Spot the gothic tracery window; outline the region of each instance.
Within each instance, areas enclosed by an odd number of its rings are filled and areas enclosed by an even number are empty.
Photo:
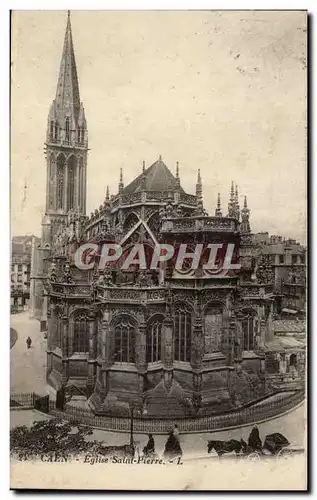
[[[135,363],[135,327],[129,317],[122,317],[119,321],[114,328],[114,361],[120,363]]]
[[[178,361],[182,361],[189,362],[191,355],[191,330],[192,326],[191,315],[187,309],[185,305],[180,305],[175,312],[174,321],[175,342],[174,347],[174,359]]]
[[[243,341],[243,349],[244,351],[248,351],[253,350],[254,346],[254,318],[250,316],[246,316],[242,321]]]
[[[68,181],[67,179],[68,185],[68,209],[72,209],[74,208],[75,196],[75,178],[76,160],[74,156],[71,156],[68,161]]]
[[[79,159],[79,167],[78,165],[79,171],[78,170],[79,180],[79,189],[78,198],[79,196],[78,202],[78,206],[81,207],[84,199],[84,164],[83,159],[81,156]]]
[[[149,322],[147,330],[146,341],[146,359],[147,363],[156,362],[161,361],[161,341],[163,318],[161,317],[156,317],[151,321]]]
[[[50,121],[50,140],[54,140],[54,121]]]
[[[70,140],[70,121],[69,117],[66,117],[65,124],[65,138],[66,142],[69,142]]]
[[[57,209],[62,209],[63,207],[64,186],[64,175],[65,159],[64,155],[59,155],[58,159],[57,160]]]
[[[204,336],[205,354],[209,354],[218,350],[221,340],[222,320],[223,322],[222,311],[219,307],[209,307],[205,313],[204,326]]]
[[[62,341],[61,343],[62,335],[62,320],[61,315],[59,312],[56,317],[56,335],[55,342],[57,347],[61,348],[62,346]]]
[[[77,313],[74,320],[74,325],[73,348],[73,352],[83,353],[87,353],[89,350],[89,326],[86,313]]]

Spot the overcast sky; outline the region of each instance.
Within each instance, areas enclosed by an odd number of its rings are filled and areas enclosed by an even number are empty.
[[[265,231],[295,238],[305,243],[306,216],[306,12],[145,11],[72,11],[71,18],[81,97],[85,107],[89,138],[87,205],[88,214],[102,203],[108,183],[112,194],[117,192],[119,169],[123,168],[125,185],[141,172],[143,159],[149,167],[160,155],[173,173],[179,160],[182,187],[189,193],[194,193],[198,167],[202,174],[205,208],[213,215],[219,191],[223,209],[227,210],[231,179],[238,183],[240,196],[247,194],[253,232]],[[55,95],[67,16],[66,11],[15,11],[13,15],[12,40],[11,212],[13,235],[32,233],[40,235],[40,226],[45,204],[46,166],[43,152],[49,107]]]

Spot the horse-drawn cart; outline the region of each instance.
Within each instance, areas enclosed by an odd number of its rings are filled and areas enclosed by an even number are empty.
[[[287,459],[293,456],[304,452],[304,448],[296,446],[292,446],[286,438],[281,433],[274,433],[266,436],[263,446],[260,446],[255,449],[250,446],[242,439],[240,441],[236,440],[222,441],[208,441],[208,453],[215,450],[219,458],[226,456],[232,456],[232,454],[238,459],[243,458],[252,461],[257,461],[264,458],[268,458]]]

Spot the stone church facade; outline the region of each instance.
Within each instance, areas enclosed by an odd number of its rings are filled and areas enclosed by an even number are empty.
[[[227,211],[222,211],[219,194],[214,214],[208,215],[203,205],[203,181],[198,170],[195,194],[186,193],[182,187],[180,169],[178,163],[173,174],[160,156],[151,166],[143,165],[138,176],[125,186],[120,170],[117,194],[110,195],[107,187],[104,202],[90,216],[86,216],[86,188],[88,135],[84,109],[80,99],[70,20],[68,15],[64,45],[56,96],[49,112],[46,145],[47,176],[46,197],[46,211],[42,224],[42,241],[36,252],[32,273],[35,281],[34,294],[41,299],[33,312],[41,321],[42,329],[47,331],[47,382],[54,389],[65,388],[67,392],[85,394],[92,410],[99,414],[125,415],[128,407],[136,406],[142,415],[157,417],[162,416],[206,415],[211,412],[228,410],[268,392],[265,362],[265,344],[273,336],[272,317],[274,299],[272,270],[265,258],[256,256],[251,236],[250,213],[246,197],[240,210],[237,187],[232,184]],[[185,242],[189,253],[196,244],[224,244],[234,244],[233,262],[241,264],[241,269],[223,269],[224,254],[219,251],[217,270],[191,269],[190,258],[185,259],[183,267],[178,271],[171,265],[162,266],[157,270],[142,270],[135,264],[124,270],[119,265],[98,270],[98,261],[87,271],[78,270],[74,261],[75,251],[85,243],[97,244],[100,250],[104,242],[118,242],[123,248],[122,261],[135,243],[142,243],[148,250],[147,259],[157,243],[169,243],[176,247]],[[208,255],[203,253],[202,260],[206,262]]]

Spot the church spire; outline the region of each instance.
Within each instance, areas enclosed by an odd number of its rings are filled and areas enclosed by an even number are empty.
[[[46,141],[47,176],[46,199],[46,211],[52,214],[66,214],[76,209],[83,215],[86,211],[86,192],[88,137],[84,108],[80,100],[79,85],[73,43],[70,11],[67,11],[66,27],[56,93],[55,98],[51,105],[48,118]]]
[[[66,28],[62,55],[59,74],[55,101],[58,111],[71,112],[72,117],[74,120],[76,126],[78,119],[81,105],[80,100],[79,87],[76,63],[73,42],[70,15],[70,11],[68,11]]]

